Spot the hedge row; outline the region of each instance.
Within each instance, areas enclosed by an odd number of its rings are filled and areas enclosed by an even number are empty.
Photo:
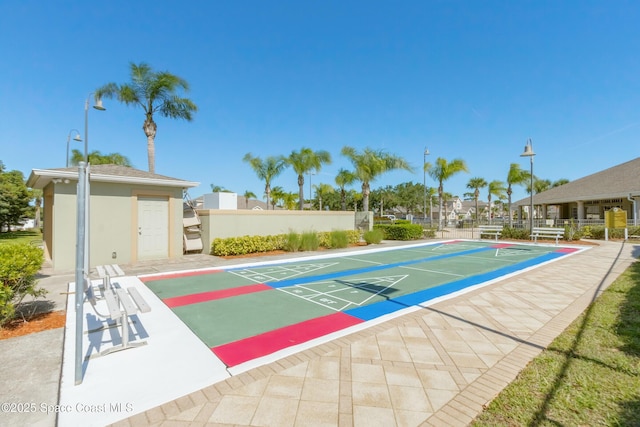
[[[296,251],[301,249],[306,250],[313,250],[319,247],[332,248],[345,247],[349,244],[355,244],[359,242],[361,237],[360,232],[355,230],[342,230],[330,232],[306,232],[301,234],[293,233],[276,235],[260,236],[250,236],[246,235],[241,237],[219,238],[214,239],[211,245],[211,255],[220,256],[245,255],[247,254],[280,250]]]
[[[1,326],[12,320],[16,314],[16,309],[22,302],[26,296],[31,296],[35,298],[44,296],[47,291],[37,287],[36,275],[42,266],[43,260],[43,252],[40,248],[26,244],[2,244],[0,247],[0,326]]]
[[[398,220],[396,224],[375,224],[374,229],[380,230],[383,232],[385,240],[399,240],[403,241],[420,239],[424,237],[424,230],[421,224],[412,224],[408,222],[405,223]]]
[[[604,240],[605,236],[605,226],[585,226],[580,229],[583,238],[587,238],[600,240]],[[608,229],[608,237],[612,239],[624,239],[624,229]],[[636,236],[640,235],[640,226],[633,226],[627,228],[628,235],[632,236]]]

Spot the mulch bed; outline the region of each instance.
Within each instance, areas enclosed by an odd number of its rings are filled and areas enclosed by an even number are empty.
[[[41,313],[35,315],[25,321],[21,319],[17,319],[0,328],[0,340],[21,336],[33,333],[61,327],[65,326],[66,315],[65,311],[53,311],[55,312]]]

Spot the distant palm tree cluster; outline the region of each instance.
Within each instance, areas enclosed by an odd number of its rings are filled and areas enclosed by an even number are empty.
[[[369,211],[372,198],[376,208],[402,206],[408,214],[420,212],[426,216],[426,207],[420,208],[420,202],[435,195],[434,189],[421,184],[405,183],[372,191],[370,183],[383,174],[395,170],[413,171],[407,161],[401,157],[368,147],[360,151],[350,146],[344,146],[340,153],[352,163],[352,170],[341,169],[335,177],[336,188],[324,183],[315,185],[316,199],[309,198],[309,207],[320,209],[345,210],[351,207],[357,210],[358,202],[362,201],[362,211]],[[141,107],[145,116],[142,128],[147,138],[147,147],[149,172],[155,173],[155,139],[157,128],[153,114],[190,121],[198,108],[190,99],[180,96],[179,91],[189,91],[188,81],[166,71],[156,72],[146,63],[130,64],[130,82],[122,84],[109,83],[95,90],[96,100],[104,97],[116,99],[126,104]],[[267,207],[279,205],[286,209],[305,209],[304,187],[305,175],[318,174],[323,166],[332,163],[331,154],[325,151],[305,147],[298,151],[293,151],[287,156],[270,156],[263,159],[248,153],[242,158],[265,184],[264,191]],[[508,201],[508,211],[511,212],[512,189],[514,185],[524,185],[529,194],[541,192],[551,187],[567,183],[566,178],[555,182],[535,178],[532,190],[530,173],[520,168],[518,164],[512,163],[507,175],[506,183],[498,180],[488,182],[480,177],[471,178],[467,185],[472,192],[464,194],[466,198],[476,200],[475,214],[477,219],[480,190],[487,187],[487,201],[490,210],[493,196],[501,203],[505,197]],[[438,183],[437,192],[439,208],[439,223],[442,223],[443,202],[452,196],[444,191],[443,184],[453,176],[468,169],[465,160],[437,158],[435,164],[424,162],[424,172]],[[273,179],[290,166],[297,175],[298,194],[285,192],[280,186],[272,187]],[[88,154],[90,164],[102,164],[109,163],[131,166],[129,159],[117,153],[105,154],[95,151]],[[83,153],[73,149],[71,162],[75,165],[84,159]],[[361,193],[346,188],[356,182],[361,183]],[[246,201],[257,196],[248,190],[244,195]],[[211,184],[212,191],[231,191]]]
[[[332,160],[331,155],[323,150],[315,151],[306,147],[298,151],[293,151],[288,157],[282,156],[270,156],[265,159],[247,153],[242,159],[249,164],[259,179],[265,182],[264,192],[269,206],[271,199],[282,200],[288,209],[295,204],[294,195],[283,193],[279,187],[271,188],[272,180],[283,172],[287,167],[291,167],[297,175],[297,180],[299,189],[297,197],[298,209],[304,209],[304,194],[305,174],[318,173],[324,164],[330,164]],[[352,147],[346,146],[341,150],[341,154],[348,158],[354,167],[352,171],[341,169],[335,179],[335,183],[339,188],[342,208],[346,211],[346,198],[347,194],[345,187],[359,180],[362,188],[362,210],[369,211],[370,183],[385,172],[400,169],[414,171],[403,158],[382,151],[369,148],[359,151]],[[319,184],[315,186],[318,202],[318,209],[322,210],[322,201],[334,192],[334,188],[327,184]]]
[[[372,198],[375,209],[383,210],[383,206],[389,209],[400,206],[406,213],[426,215],[426,211],[420,204],[437,194],[439,209],[439,223],[442,222],[445,203],[454,197],[444,191],[444,183],[452,177],[461,172],[469,172],[465,160],[437,158],[434,165],[425,161],[424,170],[438,185],[437,189],[427,188],[421,184],[408,183],[371,190],[370,183],[386,172],[400,169],[413,172],[407,161],[400,157],[378,150],[367,148],[360,151],[346,145],[341,151],[342,155],[348,158],[353,166],[353,170],[341,169],[335,177],[336,189],[327,183],[314,185],[316,196],[314,200],[309,199],[309,208],[313,202],[316,209],[347,210],[349,206],[356,209],[358,201],[362,200],[362,211],[369,211]],[[286,209],[294,209],[296,202],[300,210],[305,209],[304,189],[305,175],[319,173],[323,165],[332,163],[331,155],[324,150],[316,151],[306,147],[298,151],[294,151],[288,156],[270,156],[264,159],[248,153],[242,159],[249,164],[259,179],[265,183],[264,193],[267,200],[267,205],[273,208],[278,205]],[[523,185],[530,194],[530,173],[520,168],[519,164],[512,163],[508,172],[506,182],[495,180],[488,182],[482,177],[472,177],[466,187],[474,191],[464,194],[465,198],[475,201],[475,220],[481,214],[478,205],[481,195],[481,189],[487,188],[486,199],[489,210],[487,214],[490,223],[492,216],[492,200],[496,200],[496,204],[503,205],[506,198],[508,202],[508,211],[511,212],[511,197],[514,185]],[[272,187],[273,180],[290,166],[296,174],[299,189],[298,194],[284,192],[281,186]],[[553,182],[536,178],[534,182],[534,194],[567,182],[566,178]],[[360,194],[346,188],[357,182],[361,184]],[[510,226],[513,218],[509,215]]]
[[[101,152],[96,150],[88,153],[88,157],[89,163],[93,165],[104,164],[112,164],[130,167],[132,167],[130,160],[125,156],[121,154],[117,153],[102,154]],[[73,148],[71,159],[71,165],[77,166],[80,162],[85,161],[84,154],[79,150]]]

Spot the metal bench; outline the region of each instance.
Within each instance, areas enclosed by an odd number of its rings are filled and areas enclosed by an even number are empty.
[[[89,330],[88,333],[96,332],[114,327],[120,326],[121,330],[120,334],[122,343],[92,356],[96,357],[131,348],[146,345],[146,341],[131,342],[129,326],[129,317],[136,315],[138,312],[143,313],[151,311],[151,308],[135,287],[121,288],[118,283],[111,283],[110,276],[106,275],[103,279],[103,283],[95,289],[90,286],[86,286],[86,295],[96,314],[110,323],[97,329]],[[102,300],[106,303],[108,314],[103,314],[98,311],[97,306],[97,300]]]
[[[500,237],[503,230],[503,226],[501,225],[480,225],[479,227],[480,239],[482,239],[482,236],[485,235],[495,236],[495,240],[497,241],[499,237]]]
[[[558,245],[559,238],[564,238],[565,228],[541,227],[534,227],[530,236],[536,244],[538,238],[546,238],[555,239],[555,244]]]

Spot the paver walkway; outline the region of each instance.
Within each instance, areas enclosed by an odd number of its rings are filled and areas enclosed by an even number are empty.
[[[246,372],[120,422],[116,426],[181,425],[303,426],[463,426],[471,422],[487,403],[517,376],[518,372],[571,323],[640,253],[640,246],[619,242],[601,242],[592,249],[423,309]]]
[[[467,425],[495,395],[516,377],[517,373],[574,320],[588,304],[640,255],[638,243],[599,242],[592,249],[415,312],[247,372],[117,423],[121,426],[173,425],[334,426],[458,426]],[[7,401],[57,404],[62,349],[62,328],[0,341],[0,361],[5,361],[0,379],[0,395]],[[168,261],[140,263],[121,267],[129,275],[212,266],[212,257],[196,255]],[[59,310],[65,307],[67,283],[75,277],[72,272],[44,277],[40,283],[50,291],[49,298]],[[21,425],[55,426],[55,414],[35,413],[2,414],[2,425]],[[221,265],[239,262],[215,259]]]

